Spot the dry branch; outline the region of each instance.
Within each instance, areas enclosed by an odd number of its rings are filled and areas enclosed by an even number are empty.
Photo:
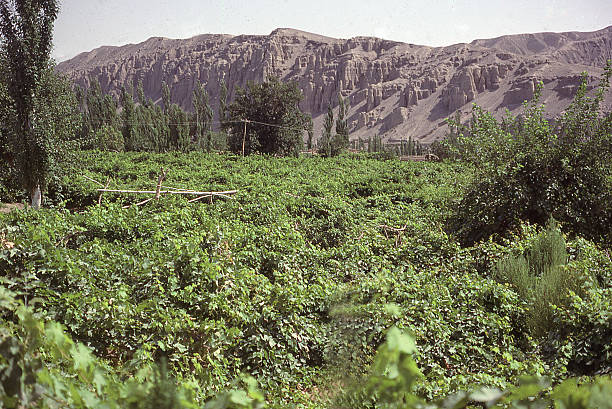
[[[155,190],[141,190],[119,189],[107,189],[111,179],[109,178],[105,186],[92,179],[85,177],[88,179],[105,187],[96,190],[100,193],[98,201],[99,205],[101,202],[102,194],[106,192],[110,193],[131,194],[149,194],[154,196],[135,204],[135,206],[140,206],[145,204],[152,200],[158,200],[163,194],[178,195],[193,195],[197,197],[188,201],[190,203],[206,198],[210,198],[211,202],[215,196],[231,199],[233,194],[237,193],[239,190],[218,191],[220,192],[208,191],[201,191],[163,186],[163,181],[165,180],[167,173],[162,167],[160,172]],[[123,206],[123,208],[127,208],[133,206],[132,204]]]
[[[238,192],[238,190],[223,191],[217,192],[190,191],[160,190],[158,194],[168,194],[191,195],[201,195],[226,196],[234,194]],[[121,193],[144,194],[157,194],[157,191],[137,190],[106,189],[97,189],[98,192]]]
[[[80,175],[84,178],[101,186],[104,186],[104,184],[89,177],[84,175]]]
[[[200,200],[205,198],[212,197],[211,195],[202,195],[204,196],[200,196],[196,198],[189,200],[188,203],[192,203]]]
[[[140,206],[145,204],[154,199],[155,198],[150,198],[141,202],[131,205],[126,205],[122,207],[125,209],[126,209],[132,206]]]

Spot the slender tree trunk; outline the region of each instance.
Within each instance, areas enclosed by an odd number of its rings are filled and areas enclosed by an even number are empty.
[[[31,192],[31,204],[32,208],[36,209],[40,209],[42,202],[42,194],[39,183],[36,186],[32,188]]]

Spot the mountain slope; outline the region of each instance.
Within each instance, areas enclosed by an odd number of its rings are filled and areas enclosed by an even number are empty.
[[[544,33],[511,35],[442,47],[429,47],[368,37],[337,39],[287,28],[277,29],[267,36],[206,34],[183,40],[154,37],[142,43],[116,47],[102,47],[59,64],[57,70],[66,74],[81,86],[87,87],[92,78],[98,78],[104,91],[117,95],[122,85],[143,82],[145,94],[157,101],[161,100],[161,81],[166,81],[172,89],[172,101],[190,109],[191,94],[198,79],[204,83],[215,105],[219,94],[219,81],[225,79],[232,97],[237,87],[244,87],[248,81],[263,81],[269,74],[297,82],[305,95],[301,108],[312,115],[315,121],[315,135],[319,134],[323,117],[330,102],[335,106],[338,93],[350,99],[349,123],[352,138],[381,134],[386,140],[413,137],[428,142],[443,136],[448,129],[443,120],[458,110],[465,114],[470,112],[472,102],[496,113],[520,110],[522,101],[532,97],[536,84],[541,80],[544,84],[542,98],[551,114],[558,114],[570,103],[583,71],[588,71],[591,86],[596,85],[606,61],[612,58],[612,26],[595,32]]]

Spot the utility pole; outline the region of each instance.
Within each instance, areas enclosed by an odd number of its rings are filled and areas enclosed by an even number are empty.
[[[242,155],[244,158],[245,154],[245,144],[246,138],[247,124],[248,120],[244,119],[243,118],[244,126],[244,131],[242,145]]]

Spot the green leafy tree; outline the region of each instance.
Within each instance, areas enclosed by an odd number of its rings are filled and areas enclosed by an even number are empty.
[[[467,189],[453,220],[453,227],[464,244],[470,244],[497,233],[504,234],[517,228],[522,220],[544,225],[551,216],[576,233],[600,242],[612,243],[612,236],[609,227],[612,222],[612,172],[610,167],[612,123],[611,115],[602,112],[601,105],[612,74],[612,65],[609,61],[595,97],[587,97],[585,76],[572,104],[553,126],[545,117],[544,108],[539,102],[541,86],[537,89],[534,99],[526,104],[522,118],[514,118],[509,115],[500,123],[490,114],[475,106],[473,110],[473,120],[468,133],[447,145],[455,156],[478,167],[478,175]]]
[[[122,131],[123,138],[126,151],[135,150],[139,145],[138,139],[139,139],[136,123],[137,116],[136,115],[136,108],[132,94],[124,85],[121,91],[121,101],[122,109],[121,113]]]
[[[97,78],[93,78],[90,83],[89,87],[86,91],[77,86],[75,91],[79,109],[82,115],[81,127],[78,132],[83,142],[82,147],[86,149],[106,149],[105,137],[101,135],[102,128],[106,132],[110,132],[109,140],[116,139],[115,137],[120,128],[117,105],[114,99],[109,95],[104,95],[101,89],[100,84]],[[123,150],[123,144],[112,143],[112,150],[117,150],[120,145]]]
[[[164,112],[165,114],[169,110],[171,103],[171,96],[169,87],[165,81],[163,81],[162,84],[162,101]]]
[[[132,145],[132,150],[145,151],[163,152],[167,150],[168,144],[168,130],[166,123],[165,116],[160,107],[155,105],[150,99],[146,99],[142,93],[139,98],[142,102],[135,107],[136,124],[136,134],[138,137]]]
[[[308,125],[308,130],[307,128],[308,135],[307,144],[307,148],[310,152],[313,148],[313,140],[314,136],[313,123],[312,118],[309,118]]]
[[[334,116],[331,104],[328,104],[328,108],[326,116],[324,122],[323,132],[319,144],[319,153],[327,157],[332,156],[332,144],[333,142],[332,131],[334,124]]]
[[[338,110],[338,116],[336,120],[336,134],[333,139],[332,150],[332,154],[333,156],[337,155],[349,147],[349,139],[348,120],[346,117],[348,109],[348,98],[344,100],[340,94],[338,96],[338,101],[339,105]]]
[[[108,125],[104,125],[96,131],[93,138],[95,142],[94,147],[98,149],[104,150],[115,151],[119,152],[124,150],[124,142],[122,133],[116,128]]]
[[[1,38],[0,49],[5,63],[3,63],[5,88],[15,114],[13,118],[5,125],[9,130],[8,134],[15,165],[19,172],[23,186],[29,194],[32,206],[37,209],[42,204],[42,193],[54,165],[63,155],[58,150],[57,139],[51,129],[40,126],[40,113],[35,111],[37,99],[45,79],[49,78],[49,59],[52,46],[53,25],[59,11],[58,0],[5,0],[0,3],[0,32]],[[44,122],[55,119],[46,117]]]
[[[298,156],[303,144],[303,131],[308,129],[309,115],[303,113],[299,108],[299,103],[304,97],[295,82],[285,83],[274,77],[269,77],[265,82],[257,84],[250,82],[245,89],[238,89],[234,102],[227,107],[228,128],[229,132],[228,141],[229,148],[234,152],[239,153],[244,149],[245,154],[257,152],[284,156],[289,155]]]
[[[167,119],[169,126],[169,143],[170,149],[185,152],[189,151],[191,143],[189,120],[187,113],[176,104],[171,104],[167,114]]]
[[[192,120],[193,124],[192,129],[193,138],[196,145],[201,149],[208,151],[212,150],[212,122],[214,113],[209,101],[209,97],[207,92],[203,85],[198,81],[192,95],[192,108],[193,106]]]

